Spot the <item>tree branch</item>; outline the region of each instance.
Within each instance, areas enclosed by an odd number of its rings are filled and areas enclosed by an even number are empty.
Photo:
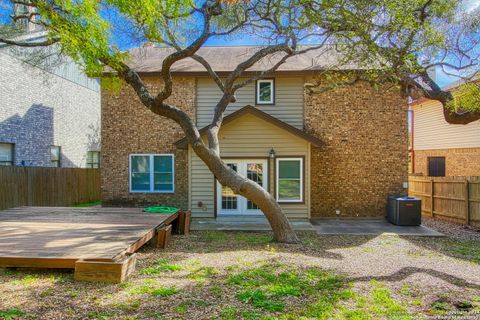
[[[15,40],[4,38],[0,38],[0,43],[4,43],[8,45],[12,45],[22,47],[43,47],[52,45],[58,42],[60,40],[58,39],[49,39],[39,42],[28,42]]]

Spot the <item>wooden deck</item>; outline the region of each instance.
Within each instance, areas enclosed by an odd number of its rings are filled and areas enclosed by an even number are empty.
[[[96,208],[46,207],[20,207],[16,208],[0,211],[0,267],[70,268],[78,269],[79,263],[94,263],[115,264],[121,266],[131,264],[129,260],[134,259],[134,252],[157,235],[159,230],[173,223],[178,217],[178,213],[165,215],[144,213],[140,208]]]

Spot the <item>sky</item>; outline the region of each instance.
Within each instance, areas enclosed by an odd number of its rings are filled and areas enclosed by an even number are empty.
[[[442,87],[447,85],[458,80],[459,80],[459,78],[454,76],[451,76],[446,74],[441,70],[437,68],[436,77],[436,82]],[[464,4],[466,12],[470,12],[480,7],[480,0],[464,0]]]
[[[262,40],[246,34],[242,34],[237,36],[233,38],[227,39],[218,37],[209,39],[206,45],[213,46],[222,46],[245,45],[257,45],[262,43]],[[444,73],[440,70],[437,70],[436,76],[438,84],[441,86],[445,86],[454,81],[458,80],[458,77],[450,76]],[[5,23],[8,18],[9,14],[9,0],[0,0],[0,24]],[[467,13],[475,9],[480,7],[480,0],[463,0],[463,4]],[[114,40],[119,46],[122,50],[126,50],[132,47],[132,44],[125,41],[120,35],[120,37],[116,36]]]

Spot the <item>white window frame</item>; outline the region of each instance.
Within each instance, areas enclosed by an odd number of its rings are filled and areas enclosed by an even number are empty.
[[[259,105],[273,105],[275,100],[274,101],[275,87],[275,83],[274,79],[262,79],[256,81],[256,104]],[[262,83],[270,83],[271,87],[271,91],[270,100],[268,101],[260,101],[260,84]]]
[[[129,154],[129,192],[132,193],[175,193],[175,154]],[[140,190],[133,190],[132,187],[132,156],[148,156],[149,158],[150,170],[149,175],[150,173],[150,191]],[[172,165],[172,190],[154,190],[154,156],[167,156],[171,157]]]
[[[286,158],[279,157],[281,158],[276,158],[276,170],[275,183],[276,188],[275,189],[277,202],[282,203],[303,203],[304,193],[304,159],[302,158],[290,158],[284,157]],[[280,199],[279,196],[279,162],[282,161],[300,161],[300,198],[298,199]]]

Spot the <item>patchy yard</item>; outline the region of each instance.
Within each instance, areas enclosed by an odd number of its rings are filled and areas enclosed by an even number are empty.
[[[140,252],[136,274],[125,284],[111,285],[74,282],[71,273],[0,270],[0,318],[10,319],[296,319],[411,319],[418,315],[429,316],[461,313],[480,319],[480,242],[446,238],[405,238],[393,236],[318,236],[312,233],[301,233],[303,245],[280,245],[270,242],[270,235],[265,233],[220,232],[195,232],[186,238],[176,237],[167,252],[147,247]]]

